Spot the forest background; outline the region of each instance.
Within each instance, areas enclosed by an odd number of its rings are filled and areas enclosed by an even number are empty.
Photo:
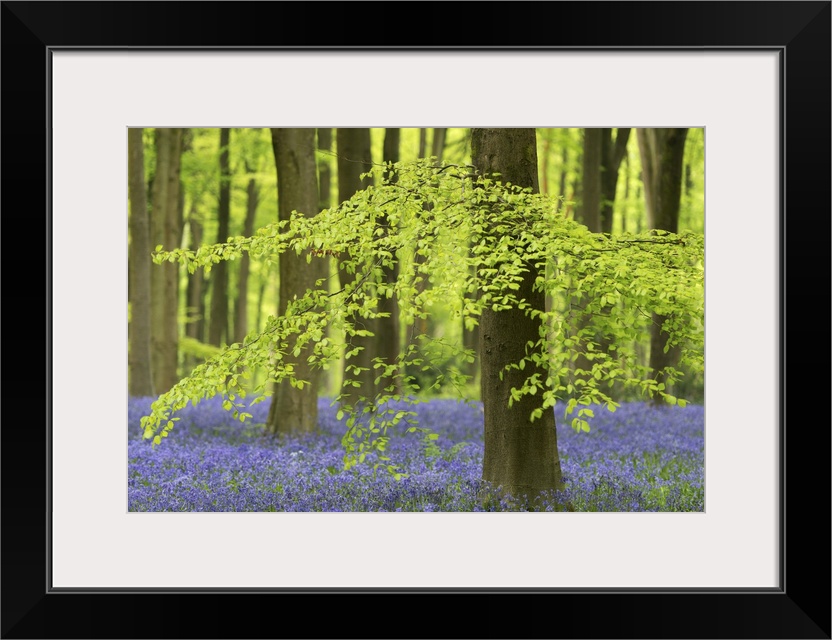
[[[141,133],[141,173],[130,176],[146,185],[143,204],[149,211],[149,247],[196,249],[203,244],[223,242],[233,236],[251,236],[255,230],[277,221],[277,176],[270,130],[262,129],[144,129]],[[673,220],[649,220],[639,143],[655,133],[648,130],[576,129],[540,129],[537,136],[540,192],[563,198],[562,214],[587,225],[591,232],[639,233],[650,228],[704,233],[704,128],[690,128],[679,161],[682,181],[678,209]],[[250,331],[259,331],[278,308],[280,283],[274,263],[243,258],[237,262],[221,262],[208,274],[168,265],[150,270],[155,287],[139,294],[153,307],[151,342],[153,382],[132,374],[130,382],[131,395],[163,394],[201,362],[225,345],[242,341]],[[406,129],[395,130],[395,149],[385,129],[368,129],[365,138],[349,144],[369,144],[369,148],[350,148],[368,161],[356,166],[362,171],[376,170],[387,160],[404,162],[427,157],[451,163],[470,164],[470,129]],[[318,129],[317,162],[320,182],[319,209],[338,203],[338,152],[333,129]],[[431,310],[431,319],[421,319],[418,331],[471,347],[477,341],[474,332],[467,335],[458,319],[460,300],[452,300]],[[677,385],[678,394],[701,403],[704,394],[703,377],[694,373]],[[320,393],[335,397],[343,379],[343,367],[332,367],[321,380]],[[475,378],[465,393],[470,399],[479,397],[474,368],[450,361]],[[355,174],[341,188],[342,200],[362,186]],[[397,323],[397,344],[404,344],[414,327]],[[337,256],[326,256],[330,278],[337,274]],[[441,385],[432,389],[432,395],[445,396],[458,392]],[[639,345],[644,366],[649,363],[650,344]],[[256,388],[264,373],[256,368],[249,386]],[[133,355],[131,370],[146,369]],[[138,258],[135,251],[130,254],[131,266],[149,257]]]

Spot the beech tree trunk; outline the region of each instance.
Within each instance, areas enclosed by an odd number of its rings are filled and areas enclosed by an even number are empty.
[[[373,183],[370,178],[361,179],[360,175],[369,171],[372,167],[370,128],[338,128],[336,132],[337,161],[339,201],[342,202],[350,198],[358,191]],[[366,369],[357,375],[351,372],[344,372],[345,379],[355,380],[361,385],[353,393],[353,401],[359,396],[373,397],[377,389],[374,381],[377,374],[373,369],[372,359],[376,356],[377,341],[375,336],[378,331],[376,320],[363,318],[357,315],[352,318],[356,327],[370,331],[375,335],[365,337],[355,336],[350,339],[353,347],[362,346],[362,350],[355,356],[345,361],[345,366],[353,365]]]
[[[557,444],[554,412],[550,409],[544,411],[541,419],[530,421],[530,413],[541,404],[538,396],[525,396],[509,409],[508,403],[511,387],[519,388],[530,373],[529,369],[503,371],[503,367],[524,357],[526,342],[540,339],[540,321],[530,318],[523,310],[493,311],[487,308],[482,313],[480,324],[481,395],[484,411],[485,447],[482,479],[486,482],[501,489],[528,506],[543,493],[562,488],[562,476]],[[535,128],[509,129],[487,129],[473,128],[472,133],[472,162],[484,174],[499,172],[501,181],[539,191]],[[544,293],[533,288],[534,280],[539,274],[532,264],[516,295],[528,301],[533,309],[544,310]],[[542,369],[538,371],[544,380],[548,377],[548,372]]]
[[[395,363],[400,353],[400,329],[398,300],[395,294],[390,297],[383,295],[379,296],[378,307],[379,312],[388,313],[389,317],[377,319],[376,326],[377,330],[376,335],[377,339],[376,350],[378,355],[388,364]],[[386,128],[383,146],[383,161],[395,163],[399,161],[400,135],[400,128]],[[398,261],[391,267],[382,267],[384,281],[390,285],[397,281],[399,273]],[[401,392],[400,380],[396,377],[381,379],[379,387],[384,390],[392,387],[391,392],[396,393]],[[377,225],[387,233],[388,222],[386,217],[377,221]],[[388,180],[395,182],[397,178],[395,172],[387,176]]]
[[[186,316],[188,320],[185,326],[185,335],[200,342],[205,342],[205,299],[206,281],[204,269],[198,269],[192,274],[188,274],[186,293]],[[188,220],[190,231],[190,249],[196,251],[203,243],[203,228],[200,215],[192,205],[189,213]],[[189,371],[198,364],[198,359],[194,356],[188,356],[185,363],[186,367]]]
[[[443,160],[447,128],[434,128],[431,146],[431,151],[430,155],[435,158],[435,162],[438,166]],[[423,318],[417,318],[415,321],[417,334],[432,336],[436,334],[435,327],[435,323],[431,317],[428,316]],[[417,290],[419,294],[431,286],[426,277],[417,284]],[[418,266],[424,264],[424,257],[418,253],[415,257],[415,261]],[[424,150],[424,146],[420,137],[420,155]],[[420,132],[427,132],[423,128]],[[433,206],[426,203],[426,207]],[[425,156],[419,155],[420,158]]]
[[[178,382],[178,315],[179,263],[166,263],[151,266],[151,355],[154,387],[157,394],[165,393]],[[181,235],[180,224],[180,166],[182,142],[182,128],[159,128],[155,130],[156,166],[152,190],[152,205],[150,225],[151,247],[161,245],[166,249],[178,248]]]
[[[128,163],[130,210],[129,296],[131,311],[129,327],[129,393],[133,396],[155,396],[152,380],[151,355],[151,268],[155,267],[151,259],[149,220],[144,173],[143,128],[128,128]]]
[[[611,128],[602,128],[601,169],[601,199],[600,222],[601,232],[611,235],[613,227],[613,214],[620,166],[623,159],[626,155],[627,144],[631,130],[627,128],[618,128],[614,141]]]
[[[328,209],[331,205],[331,184],[332,180],[330,162],[329,157],[319,159],[318,166],[319,192],[319,210]],[[332,148],[332,128],[319,128],[317,131],[317,148],[322,151],[331,152]]]
[[[240,259],[240,263],[238,279],[238,293],[235,305],[234,338],[234,342],[243,343],[248,332],[248,284],[250,269],[250,257],[248,252],[244,252]],[[258,187],[253,176],[247,184],[247,205],[243,233],[244,237],[252,237],[254,230],[254,225],[259,199]]]
[[[433,132],[431,155],[436,157],[437,163],[441,163],[443,159],[446,138],[447,128],[434,128]]]
[[[271,130],[278,180],[279,220],[289,220],[293,209],[311,218],[319,211],[319,198],[315,149],[315,128],[278,128]],[[271,404],[266,428],[269,433],[308,433],[317,430],[320,369],[312,366],[307,362],[311,350],[307,347],[295,358],[289,352],[284,358],[293,363],[297,378],[309,382],[301,389],[291,386],[286,380],[277,385]],[[299,256],[292,252],[281,254],[279,261],[279,278],[280,288],[278,314],[284,315],[292,298],[302,297],[308,289],[314,288],[318,279],[326,276],[326,260],[321,258],[314,258],[307,264],[306,255]]]
[[[647,128],[637,130],[637,138],[641,159],[648,224],[650,229],[659,229],[677,234],[681,198],[685,142],[688,132],[688,128]],[[665,349],[669,335],[661,329],[666,317],[654,313],[652,319],[649,365],[656,374],[656,379],[667,386],[665,392],[670,392],[670,383],[665,375],[661,374],[662,368],[675,366],[680,356],[680,348],[674,345],[665,353]],[[662,402],[661,397],[655,396],[654,403],[658,404]]]
[[[602,140],[602,128],[586,128],[584,132],[582,187],[582,198],[579,221],[587,227],[594,233],[599,233],[601,229],[601,162]]]
[[[317,149],[326,152],[318,155],[318,174],[319,210],[329,209],[332,205],[332,179],[331,156],[333,141],[333,128],[318,128],[317,133]],[[330,394],[336,388],[338,377],[337,367],[330,367],[322,372],[322,388],[326,394]],[[331,341],[337,342],[340,338],[338,330],[330,325],[327,329],[327,335]],[[332,273],[332,265],[337,264],[337,258],[331,257],[326,259],[328,273]],[[334,278],[336,284],[338,278]]]
[[[229,322],[228,281],[228,262],[223,260],[212,266],[211,277],[212,288],[211,295],[211,307],[209,323],[208,343],[217,346],[222,346],[229,338],[228,326]],[[229,155],[230,129],[223,127],[220,131],[220,151],[219,155],[220,175],[220,185],[218,205],[218,228],[216,243],[225,243],[229,237],[230,217],[230,180]]]
[[[581,209],[583,218],[582,222],[594,233],[611,233],[612,229],[614,205],[619,166],[626,150],[626,143],[629,137],[630,129],[619,129],[614,142],[611,128],[594,128],[585,130],[583,161],[583,205]],[[575,374],[580,378],[589,377],[593,364],[583,355],[579,355],[574,364],[576,370],[586,372],[582,374]],[[595,335],[594,340],[599,351],[609,352],[610,342],[608,337],[601,335]],[[591,319],[583,316],[578,325],[578,331],[585,329]],[[588,303],[584,301],[575,301],[575,305],[581,307]],[[609,307],[605,307],[604,313],[609,313]]]

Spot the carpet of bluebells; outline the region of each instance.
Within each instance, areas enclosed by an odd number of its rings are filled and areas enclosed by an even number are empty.
[[[480,403],[435,399],[401,408],[416,410],[419,426],[428,428],[440,436],[429,446],[419,433],[405,433],[405,426],[392,428],[386,454],[408,475],[398,481],[382,467],[373,471],[374,453],[363,464],[344,471],[341,438],[346,428],[327,399],[320,399],[319,434],[276,438],[263,435],[269,400],[246,409],[254,418],[242,424],[222,408],[219,396],[177,412],[179,420],[168,438],[155,448],[141,436],[140,418],[148,412],[152,398],[131,398],[128,404],[128,509],[135,512],[265,511],[372,512],[388,511],[451,512],[493,511],[511,509],[510,502],[482,500],[483,416]],[[563,406],[555,407],[565,491],[552,503],[544,502],[540,510],[554,510],[568,499],[577,511],[615,512],[704,511],[704,408],[698,405],[655,407],[641,403],[626,403],[612,413],[596,406],[591,431],[576,433],[563,419]]]

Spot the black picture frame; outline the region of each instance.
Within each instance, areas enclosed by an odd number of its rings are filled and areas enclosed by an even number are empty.
[[[830,638],[830,469],[829,390],[830,98],[830,2],[584,2],[440,3],[191,2],[3,2],[0,17],[2,56],[3,257],[4,337],[8,346],[3,363],[3,405],[0,563],[2,638],[504,637],[639,638]],[[129,47],[205,50],[216,48],[510,49],[547,48],[654,50],[689,48],[717,50],[778,50],[784,87],[781,95],[780,352],[781,541],[780,588],[771,590],[580,590],[564,592],[540,590],[356,590],[258,591],[52,590],[49,555],[51,469],[48,446],[52,425],[50,388],[60,382],[50,378],[52,317],[50,307],[51,242],[49,112],[50,52],[61,48],[122,49]],[[402,12],[394,33],[366,22],[370,9]]]

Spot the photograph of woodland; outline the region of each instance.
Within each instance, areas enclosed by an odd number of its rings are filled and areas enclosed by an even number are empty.
[[[135,512],[704,512],[704,128],[357,128],[128,128],[129,297],[128,302],[128,511]]]

